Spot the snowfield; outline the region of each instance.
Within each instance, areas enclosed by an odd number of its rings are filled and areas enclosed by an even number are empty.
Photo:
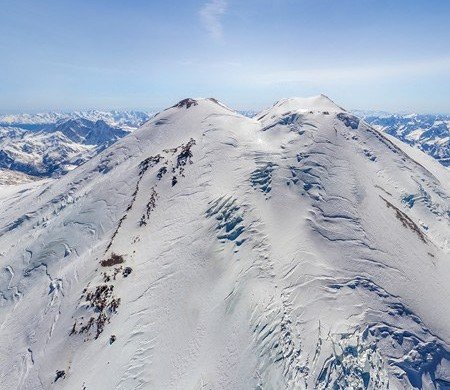
[[[430,157],[373,128],[323,96],[282,100],[253,118],[244,117],[213,99],[187,99],[156,115],[141,127],[60,179],[0,186],[0,384],[6,389],[448,389],[450,385],[450,171]]]

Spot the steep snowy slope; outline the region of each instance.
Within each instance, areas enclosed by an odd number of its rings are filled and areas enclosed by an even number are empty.
[[[251,119],[236,113],[213,99],[187,99],[155,116],[145,125],[59,180],[2,188],[0,194],[0,383],[6,388],[37,389],[388,389],[444,389],[450,387],[450,281],[450,171],[420,154],[410,157],[401,147],[322,96],[309,99],[285,99]]]

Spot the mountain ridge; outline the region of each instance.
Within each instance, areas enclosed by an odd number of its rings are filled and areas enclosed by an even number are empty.
[[[150,115],[137,112],[109,112],[90,111],[86,112],[76,112],[69,114],[50,113],[46,114],[7,116],[0,117],[0,168],[18,172],[17,178],[23,177],[20,173],[40,178],[52,177],[64,174],[85,162],[136,128],[151,117]]]
[[[441,164],[447,167],[450,166],[450,116],[446,115],[414,114],[408,114],[404,115],[396,114],[386,114],[382,116],[375,116],[369,113],[363,117],[368,123],[380,130],[394,136],[407,144],[417,148],[437,159]]]
[[[294,106],[268,108],[262,121],[243,116],[209,99],[189,99],[159,113],[142,126],[63,177],[43,183],[31,183],[0,191],[0,258],[5,263],[0,278],[1,303],[0,378],[7,387],[18,383],[24,388],[203,388],[371,388],[440,388],[450,382],[448,289],[449,219],[449,171],[419,154],[410,157],[407,149],[346,111]]]

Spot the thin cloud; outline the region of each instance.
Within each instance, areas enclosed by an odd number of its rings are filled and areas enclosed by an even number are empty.
[[[415,77],[424,75],[437,74],[446,71],[450,68],[450,58],[441,58],[421,61],[412,61],[400,63],[386,64],[377,64],[372,66],[323,68],[311,69],[288,70],[262,74],[258,75],[258,81],[264,83],[270,84],[274,83],[317,82],[326,82],[331,83],[363,81],[383,80],[402,77]]]
[[[228,7],[228,3],[227,0],[211,0],[204,4],[200,11],[200,17],[203,25],[210,35],[215,39],[219,40],[223,38],[223,28],[221,18],[226,12]]]

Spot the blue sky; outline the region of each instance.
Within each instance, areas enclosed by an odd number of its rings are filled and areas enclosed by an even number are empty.
[[[90,108],[159,109],[187,96],[213,96],[236,108],[260,109],[283,97],[326,94],[346,108],[426,112],[450,112],[450,1],[439,0],[168,0],[0,0],[2,13],[0,27],[0,111],[68,110]]]

